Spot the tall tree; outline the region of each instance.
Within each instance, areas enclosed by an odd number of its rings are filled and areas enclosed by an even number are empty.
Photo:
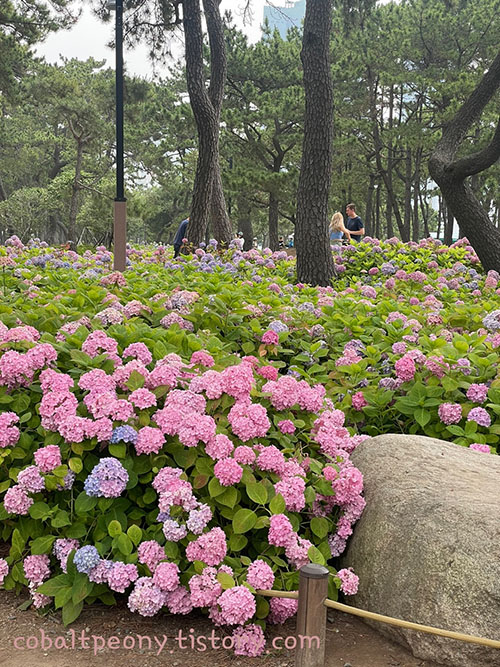
[[[218,0],[203,0],[209,36],[210,52],[210,84],[207,90],[204,73],[203,40],[200,0],[183,0],[183,21],[185,36],[186,68],[187,86],[198,134],[198,160],[194,184],[189,230],[189,241],[196,246],[204,240],[211,210],[213,214],[214,232],[220,241],[229,244],[231,237],[231,227],[226,210],[220,174],[219,153],[219,135],[220,115],[227,67],[222,25]]]
[[[305,106],[304,139],[298,190],[295,241],[297,253],[297,277],[300,282],[324,286],[329,285],[334,274],[334,266],[328,233],[328,200],[330,187],[333,145],[333,87],[330,63],[330,40],[332,21],[333,0],[307,0],[301,56],[304,72]]]
[[[248,45],[245,37],[235,29],[228,29],[228,83],[223,115],[225,127],[223,134],[223,148],[231,153],[233,167],[228,176],[237,198],[240,191],[268,212],[269,246],[272,250],[277,250],[279,245],[279,217],[286,212],[290,218],[295,211],[295,204],[303,120],[303,92],[299,58],[301,39],[298,30],[290,30],[285,41],[276,30],[272,32],[265,28],[262,39],[254,45]]]
[[[485,170],[496,162],[500,157],[500,116],[491,141],[480,151],[466,155],[457,155],[472,125],[479,120],[486,106],[500,86],[500,51],[497,56],[473,92],[446,127],[429,161],[430,174],[439,186],[448,208],[456,219],[462,232],[468,237],[486,270],[500,270],[500,232],[490,219],[487,211],[482,207],[474,193],[470,183],[467,179]]]

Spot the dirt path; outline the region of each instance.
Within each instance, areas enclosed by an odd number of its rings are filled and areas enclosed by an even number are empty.
[[[148,619],[131,613],[124,604],[110,608],[103,606],[87,607],[70,629],[64,628],[59,613],[40,616],[33,610],[22,611],[17,608],[22,600],[11,593],[0,591],[0,666],[5,667],[157,667],[294,667],[294,650],[272,648],[270,643],[274,638],[276,646],[281,646],[287,637],[292,644],[294,640],[294,621],[274,628],[269,633],[268,652],[258,660],[237,656],[230,650],[211,648],[209,639],[213,630],[215,646],[225,635],[221,629],[216,628],[201,615],[191,615],[187,618],[165,615]],[[327,625],[327,656],[325,667],[436,667],[433,663],[422,661],[413,657],[402,648],[381,636],[358,619],[344,614],[333,612]],[[191,648],[191,637],[196,638],[195,649]],[[203,643],[207,643],[207,651],[200,650]],[[60,648],[49,648],[50,643]]]

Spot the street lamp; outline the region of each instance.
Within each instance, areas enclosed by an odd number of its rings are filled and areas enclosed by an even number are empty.
[[[108,9],[115,11],[115,46],[116,58],[115,81],[116,113],[116,196],[114,200],[114,227],[113,231],[114,249],[114,271],[124,271],[126,267],[126,199],[124,195],[124,140],[123,127],[124,123],[123,104],[123,0],[108,0],[107,5]]]

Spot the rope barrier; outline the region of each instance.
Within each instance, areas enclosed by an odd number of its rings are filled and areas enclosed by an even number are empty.
[[[500,641],[468,635],[457,632],[445,630],[398,619],[360,609],[326,599],[324,603],[327,608],[331,608],[346,613],[360,617],[400,627],[469,643],[482,645],[492,648],[500,649]],[[298,599],[298,593],[294,592],[263,590],[257,590],[257,594],[266,597],[275,597],[291,599]]]

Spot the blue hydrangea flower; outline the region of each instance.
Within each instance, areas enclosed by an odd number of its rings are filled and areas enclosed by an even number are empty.
[[[88,574],[93,568],[97,566],[101,559],[101,558],[95,546],[87,545],[77,550],[73,561],[76,568],[79,572]]]
[[[130,443],[135,444],[137,440],[138,435],[136,430],[132,426],[125,425],[114,428],[110,442],[113,444],[116,444],[121,441],[126,443]]]

